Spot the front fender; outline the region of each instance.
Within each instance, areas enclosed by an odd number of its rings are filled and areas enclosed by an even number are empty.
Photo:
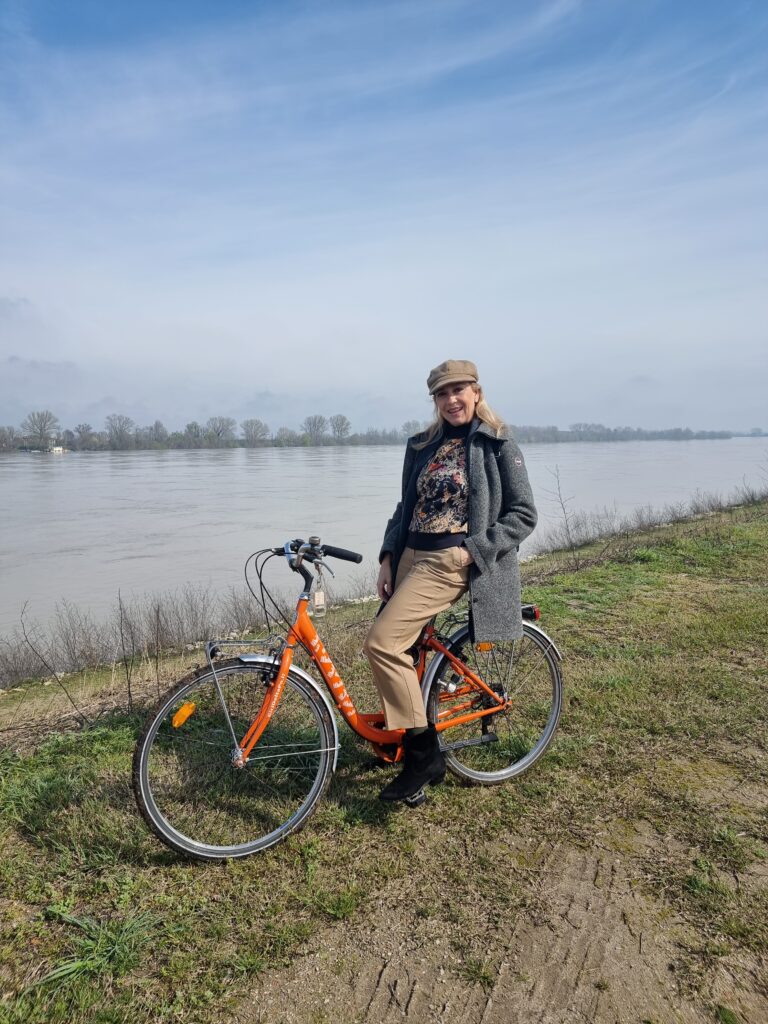
[[[292,665],[290,671],[301,677],[306,684],[311,687],[327,708],[333,727],[333,736],[334,754],[332,771],[336,770],[339,746],[339,738],[337,720],[330,700],[327,694],[310,674],[296,665]],[[244,654],[237,657],[242,664],[250,666],[261,666],[271,669],[279,665],[279,661],[272,656],[263,654]]]

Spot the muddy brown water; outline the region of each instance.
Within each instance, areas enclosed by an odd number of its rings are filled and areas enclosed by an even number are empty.
[[[397,499],[402,462],[401,447],[374,447],[33,454],[0,452],[0,636],[13,632],[25,601],[31,618],[45,623],[63,598],[101,619],[120,591],[125,598],[171,590],[189,583],[219,592],[241,584],[244,557],[255,549],[316,533],[328,542],[363,552],[364,561],[359,568],[338,562],[338,586],[371,591],[379,542]],[[745,479],[756,486],[768,481],[768,439],[737,438],[717,441],[600,443],[525,445],[524,451],[540,514],[540,524],[532,541],[541,541],[559,522],[562,515],[553,494],[557,469],[569,510],[629,512],[639,506],[685,502],[697,491],[729,493]],[[272,576],[274,583],[285,577],[278,566]]]

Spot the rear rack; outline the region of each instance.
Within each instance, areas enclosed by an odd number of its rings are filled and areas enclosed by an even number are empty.
[[[272,634],[267,637],[263,638],[232,640],[232,639],[206,641],[205,652],[209,666],[213,668],[212,660],[222,654],[222,648],[248,647],[250,653],[257,653],[271,656],[277,659],[282,656],[286,641],[284,637],[277,634]]]

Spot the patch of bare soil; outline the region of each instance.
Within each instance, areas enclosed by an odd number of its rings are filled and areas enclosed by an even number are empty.
[[[686,925],[669,907],[655,903],[642,883],[642,860],[653,837],[640,828],[626,854],[595,847],[584,849],[563,845],[520,852],[520,861],[529,865],[535,897],[491,921],[487,913],[465,905],[457,915],[442,907],[443,917],[423,916],[416,901],[392,882],[366,917],[331,927],[311,941],[314,949],[297,958],[289,968],[262,975],[249,999],[232,1018],[240,1024],[393,1024],[404,1021],[426,1021],[438,1024],[571,1024],[575,1022],[653,1024],[693,1024],[717,1020],[716,1006],[725,1006],[746,1024],[761,1024],[768,1019],[768,993],[758,978],[758,963],[723,957],[709,963],[702,978],[701,957],[692,968],[688,952],[696,941]]]

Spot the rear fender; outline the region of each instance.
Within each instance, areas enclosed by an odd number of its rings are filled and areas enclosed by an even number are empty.
[[[544,643],[547,650],[551,650],[561,664],[562,662],[562,655],[554,641],[535,623],[529,622],[524,623],[524,631],[537,634]]]

